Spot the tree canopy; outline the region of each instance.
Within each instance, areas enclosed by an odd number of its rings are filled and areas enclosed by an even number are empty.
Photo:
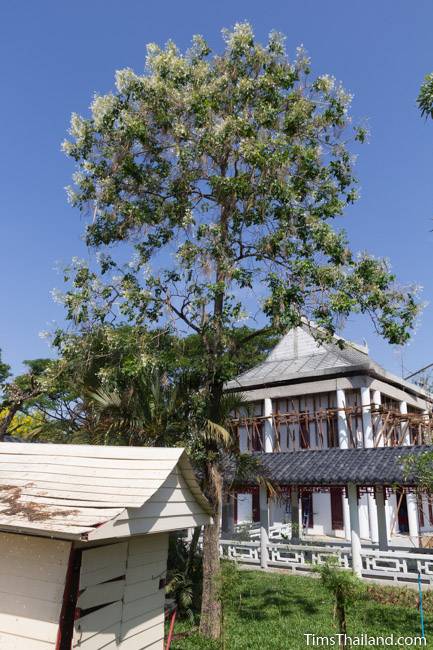
[[[352,127],[348,112],[351,96],[328,74],[312,78],[310,62],[304,51],[299,49],[295,61],[288,61],[282,36],[274,32],[265,47],[256,42],[249,24],[238,24],[233,31],[224,31],[225,49],[221,55],[213,55],[203,38],[195,36],[192,47],[184,56],[171,41],[164,49],[149,45],[145,74],[139,75],[128,69],[116,73],[116,92],[94,97],[90,119],[72,115],[71,139],[63,144],[66,152],[79,163],[69,200],[82,209],[91,208],[92,218],[84,233],[89,246],[99,249],[100,274],[81,263],[75,265],[72,290],[65,295],[69,317],[80,324],[90,318],[101,320],[120,315],[139,323],[173,319],[204,336],[210,350],[222,344],[215,331],[262,311],[265,323],[283,329],[299,324],[303,315],[333,334],[338,320],[355,310],[371,314],[380,332],[393,343],[405,342],[417,308],[412,294],[397,289],[384,261],[362,254],[359,258],[350,252],[344,233],[336,230],[331,223],[357,196],[348,139],[364,140],[364,130]],[[130,251],[132,257],[123,265],[118,261]],[[115,244],[120,245],[116,260],[112,249]]]

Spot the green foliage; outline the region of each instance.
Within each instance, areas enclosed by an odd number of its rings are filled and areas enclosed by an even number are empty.
[[[327,561],[322,564],[315,567],[315,571],[319,574],[322,584],[336,600],[342,600],[345,605],[349,605],[356,601],[364,592],[365,587],[361,580],[350,571],[340,568],[336,557],[330,557]]]
[[[424,490],[430,493],[433,492],[433,451],[427,451],[419,456],[409,455],[403,459],[403,467],[405,478],[410,479],[417,485],[420,490]]]
[[[38,428],[44,419],[39,407],[45,388],[46,374],[52,362],[48,359],[37,359],[23,362],[28,368],[27,372],[3,382],[1,387],[0,414],[0,440],[6,435],[20,435],[31,436],[32,430]]]
[[[10,366],[2,361],[1,354],[1,348],[0,351],[0,386],[10,375]]]
[[[181,617],[185,617],[194,622],[196,616],[200,609],[202,581],[202,560],[200,551],[196,546],[191,554],[189,545],[177,534],[171,534],[169,540],[169,547],[167,571],[167,595],[175,599],[178,607],[178,611]]]
[[[56,360],[38,359],[24,362],[29,371],[4,383],[4,398],[0,405],[0,422],[9,412],[8,408],[12,403],[18,406],[17,413],[7,425],[7,433],[25,437],[55,442],[114,444],[191,444],[190,425],[194,412],[198,427],[206,421],[203,401],[199,390],[206,372],[203,350],[196,335],[180,338],[165,330],[148,331],[143,327],[101,325],[80,333],[56,332],[54,340],[59,355]],[[230,377],[259,362],[273,344],[273,336],[264,334],[251,339],[246,351],[231,359],[227,371]],[[239,397],[227,396],[222,403],[222,421],[226,422],[230,409],[239,407]],[[253,330],[242,326],[243,335],[250,334]],[[230,448],[235,443],[231,437]]]
[[[433,73],[427,74],[422,85],[421,86],[417,101],[422,116],[429,117],[433,119]]]
[[[365,589],[365,587],[361,580],[352,573],[339,567],[337,557],[330,557],[328,560],[314,569],[320,576],[321,581],[326,590],[331,594],[334,600],[334,614],[337,619],[339,633],[346,636],[347,630],[347,607],[358,599],[359,599]],[[346,646],[343,635],[340,639],[340,648],[343,650]]]

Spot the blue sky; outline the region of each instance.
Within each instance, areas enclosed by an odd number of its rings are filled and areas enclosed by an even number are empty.
[[[402,362],[406,373],[433,361],[433,232],[433,123],[422,120],[416,106],[416,97],[424,75],[433,70],[433,3],[429,0],[406,1],[400,0],[325,0],[267,0],[220,0],[213,2],[190,0],[140,0],[76,0],[68,3],[55,0],[3,0],[0,9],[0,53],[2,63],[0,117],[0,281],[1,295],[0,344],[4,359],[18,372],[23,359],[51,354],[39,332],[63,323],[63,309],[52,301],[50,289],[62,286],[62,279],[54,267],[66,264],[73,255],[86,256],[81,240],[83,222],[79,213],[67,205],[64,188],[70,181],[74,166],[60,151],[72,111],[86,114],[93,93],[112,90],[114,71],[125,66],[142,72],[146,43],[173,40],[183,49],[187,47],[193,33],[202,33],[214,47],[221,47],[220,29],[246,18],[251,21],[259,38],[264,39],[272,28],[286,33],[289,54],[302,42],[311,56],[314,72],[333,74],[354,94],[352,115],[359,119],[367,119],[371,132],[369,144],[360,148],[357,169],[362,199],[348,213],[345,225],[354,248],[389,258],[401,282],[422,284],[424,301],[428,302],[413,340],[401,353],[377,338],[368,320],[351,319],[345,333],[358,340],[366,339],[376,360],[400,375]]]

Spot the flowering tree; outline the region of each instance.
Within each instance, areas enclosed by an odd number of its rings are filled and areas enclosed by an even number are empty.
[[[344,233],[333,227],[333,219],[357,198],[348,141],[364,141],[365,131],[352,125],[348,113],[350,96],[328,75],[312,78],[308,56],[300,48],[294,60],[288,60],[282,35],[273,32],[264,46],[256,41],[250,25],[245,22],[224,33],[224,50],[215,55],[201,36],[194,37],[192,48],[183,55],[171,41],[163,49],[150,44],[144,75],[128,69],[116,73],[116,92],[94,98],[89,119],[73,115],[69,140],[64,143],[64,151],[76,161],[77,169],[70,195],[72,204],[91,213],[84,235],[88,246],[98,251],[99,268],[82,263],[70,265],[65,278],[72,283],[64,298],[69,318],[79,326],[122,319],[149,326],[168,322],[183,332],[195,332],[202,345],[204,376],[200,397],[207,420],[217,425],[221,423],[221,400],[231,358],[253,338],[266,332],[280,333],[300,324],[303,318],[316,321],[324,338],[334,335],[338,323],[352,312],[368,313],[380,333],[393,344],[407,340],[418,308],[411,292],[398,288],[384,261],[351,253]],[[218,548],[221,495],[220,440],[215,435],[206,437],[202,455],[205,488],[214,509],[215,523],[204,531],[204,579],[201,632],[215,638],[220,633],[220,614],[215,577],[219,567]],[[243,337],[232,334],[247,317],[257,328]]]

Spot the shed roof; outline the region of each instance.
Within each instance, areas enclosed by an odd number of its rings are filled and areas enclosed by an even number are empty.
[[[404,469],[404,460],[412,455],[418,457],[428,451],[433,452],[433,446],[401,446],[399,447],[364,448],[343,449],[335,448],[316,450],[307,449],[295,451],[274,453],[266,453],[260,452],[253,454],[259,461],[264,475],[276,485],[321,486],[340,486],[354,483],[359,486],[390,485],[415,486],[417,481],[413,475],[406,475]]]
[[[289,331],[270,353],[264,362],[245,372],[226,384],[226,389],[233,390],[249,390],[260,387],[283,384],[310,378],[317,378],[352,373],[368,373],[399,386],[424,398],[428,398],[426,392],[418,386],[388,372],[369,356],[368,348],[336,336],[332,342],[321,342],[316,339],[319,332],[317,327],[306,323]]]
[[[137,509],[142,507],[161,487],[177,466],[194,498],[206,513],[210,512],[209,504],[202,493],[184,449],[174,448],[96,446],[90,445],[20,444],[0,442],[0,530],[50,534],[54,537],[69,538],[85,538],[96,529],[117,517],[128,508]]]

